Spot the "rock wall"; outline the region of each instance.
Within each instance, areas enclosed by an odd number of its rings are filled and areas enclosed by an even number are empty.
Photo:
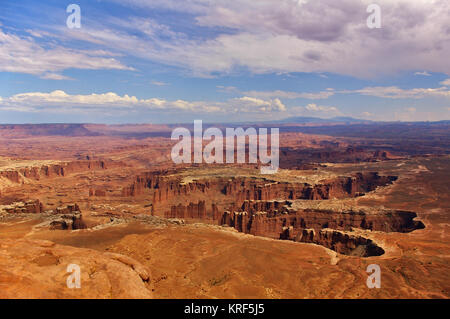
[[[43,212],[43,204],[38,200],[29,200],[25,202],[16,202],[9,205],[7,205],[0,207],[0,210],[10,214],[38,214]]]
[[[222,192],[228,196],[232,196],[238,203],[247,200],[260,200],[265,201],[277,199],[296,199],[325,200],[333,198],[346,198],[360,196],[367,192],[373,191],[380,186],[385,186],[390,184],[398,178],[394,176],[380,176],[375,172],[373,173],[359,173],[352,177],[343,177],[327,180],[323,180],[319,184],[312,186],[308,184],[301,184],[274,182],[263,182],[255,180],[243,179],[234,179],[226,184]]]
[[[296,231],[292,226],[284,229],[284,231],[280,239],[291,240],[297,242],[312,243],[324,246],[341,254],[353,256],[366,257],[383,255],[385,252],[382,248],[376,245],[372,240],[359,236],[350,235],[336,230],[328,229],[317,231],[313,229],[303,229]]]
[[[398,178],[394,176],[380,176],[376,173],[359,173],[352,177],[341,177],[324,181],[314,186],[304,183],[293,183],[277,182],[265,179],[243,178],[234,178],[230,179],[218,178],[211,180],[198,180],[182,184],[180,178],[172,178],[169,171],[156,171],[139,175],[131,185],[122,189],[122,196],[135,196],[147,193],[152,196],[154,204],[161,203],[175,199],[182,195],[200,195],[206,198],[214,197],[220,193],[236,203],[241,203],[247,200],[255,200],[268,201],[278,199],[299,199],[322,200],[334,198],[342,198],[355,197],[374,190],[378,187],[389,185]]]
[[[176,206],[172,206],[170,212],[165,212],[165,218],[173,218],[184,219],[186,218],[191,219],[214,220],[218,220],[221,214],[219,212],[218,208],[216,204],[211,204],[211,209],[207,212],[205,201],[199,201],[197,204],[190,202],[187,206],[180,204]]]
[[[101,189],[89,189],[89,197],[105,197],[106,195],[106,191]]]
[[[288,201],[272,201],[268,202],[262,201],[245,201],[240,210],[231,212],[224,212],[221,219],[221,223],[255,235],[278,238],[284,227],[292,226],[295,229],[314,229],[318,230],[328,228],[343,230],[350,230],[353,228],[357,228],[375,231],[392,232],[409,232],[426,227],[422,222],[413,220],[418,216],[415,212],[386,210],[375,213],[369,213],[362,210],[356,211],[340,211],[309,209],[293,210]],[[246,221],[245,225],[240,224],[244,221]]]
[[[74,161],[72,162],[64,162],[57,164],[53,164],[36,167],[31,167],[19,168],[15,170],[10,170],[0,171],[0,177],[3,177],[15,183],[20,183],[25,178],[33,180],[39,180],[42,178],[49,178],[65,176],[70,174],[92,170],[97,170],[106,169],[110,167],[118,165],[112,162],[98,161]]]
[[[152,191],[153,195],[153,203],[160,203],[175,198],[180,195],[188,195],[194,192],[205,193],[210,188],[210,184],[208,181],[200,182],[194,182],[183,184],[179,178],[170,178],[171,171],[163,170],[159,171],[148,172],[138,176],[136,176],[135,181],[129,186],[122,189],[122,196],[136,196],[144,194],[149,191]]]
[[[71,230],[86,229],[87,227],[84,221],[83,220],[82,215],[79,211],[77,213],[65,215],[61,215],[56,219],[50,222],[50,229],[53,230]]]

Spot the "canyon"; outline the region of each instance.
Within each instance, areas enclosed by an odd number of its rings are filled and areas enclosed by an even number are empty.
[[[280,129],[280,170],[274,175],[261,175],[260,164],[174,164],[171,160],[170,126],[135,125],[59,125],[0,125],[0,294],[3,298],[21,297],[33,298],[301,298],[449,298],[448,275],[449,173],[450,161],[445,137],[431,149],[427,141],[419,148],[406,146],[388,134],[372,139],[342,136],[317,135],[296,131],[310,128],[285,126]],[[80,291],[67,289],[65,285],[65,266],[78,262],[82,270],[82,280],[90,289]],[[366,266],[377,263],[383,270],[383,290],[370,290],[365,286]],[[417,132],[417,138],[423,138],[424,132]],[[24,289],[28,282],[33,288]]]

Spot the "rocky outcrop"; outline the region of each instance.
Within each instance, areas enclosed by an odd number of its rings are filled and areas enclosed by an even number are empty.
[[[76,204],[70,204],[63,207],[59,207],[54,210],[44,210],[43,204],[38,200],[30,200],[25,202],[15,202],[9,205],[0,206],[0,212],[8,214],[42,214],[45,221],[41,226],[48,227],[53,230],[74,230],[87,228],[82,216],[79,206]]]
[[[43,178],[51,178],[65,176],[75,173],[93,170],[101,170],[116,166],[116,163],[97,160],[98,161],[84,160],[80,160],[81,161],[64,162],[33,167],[25,167],[0,171],[0,177],[3,177],[14,183],[18,183],[23,182],[24,178],[38,181]]]
[[[211,204],[211,209],[207,211],[205,201],[200,201],[196,204],[191,202],[186,206],[180,204],[176,206],[172,206],[170,212],[165,212],[165,218],[170,218],[183,219],[187,218],[190,219],[213,220],[217,220],[220,218],[220,214],[218,208],[216,204]]]
[[[166,170],[158,171],[150,172],[137,176],[134,182],[129,186],[122,189],[122,196],[136,196],[144,194],[148,191],[152,191],[153,204],[164,202],[175,198],[181,195],[188,195],[194,193],[199,193],[206,194],[211,185],[210,181],[196,181],[188,183],[181,183],[180,178],[172,178],[168,175],[172,172]]]
[[[368,230],[388,232],[409,232],[426,227],[421,221],[415,221],[417,214],[412,212],[400,211],[382,210],[376,213],[360,211],[344,211],[340,212],[328,210],[306,209],[295,210],[291,208],[291,203],[287,201],[245,201],[239,211],[225,211],[219,221],[219,224],[232,227],[239,231],[257,236],[267,237],[275,239],[285,239],[320,244],[343,254],[356,254],[362,256],[372,256],[384,253],[376,245],[369,240],[361,237],[350,235],[342,235],[342,231],[347,231],[356,228]]]
[[[18,171],[11,170],[7,170],[5,171],[0,171],[0,177],[1,177],[5,178],[14,183],[20,183],[21,179],[21,178]]]
[[[43,204],[38,200],[29,200],[25,202],[15,202],[9,205],[1,206],[0,207],[0,211],[3,211],[9,214],[39,214],[43,212]]]
[[[363,237],[344,233],[340,231],[329,229],[325,229],[318,231],[311,229],[301,229],[296,231],[291,225],[290,227],[285,227],[283,232],[280,237],[280,239],[291,240],[297,242],[312,243],[324,246],[341,254],[353,256],[366,257],[383,255],[385,251],[371,240]]]
[[[76,204],[70,204],[64,207],[59,207],[54,210],[47,211],[47,213],[54,214],[55,216],[50,223],[49,226],[51,230],[69,230],[86,229],[87,227],[82,217],[82,214],[78,205]]]
[[[265,181],[246,179],[234,179],[230,181],[224,186],[223,193],[228,196],[233,196],[237,202],[241,202],[245,200],[260,200],[264,201],[278,199],[299,199],[322,200],[337,198],[345,198],[361,196],[368,192],[375,190],[378,186],[385,186],[390,184],[398,178],[394,176],[380,176],[375,172],[373,173],[359,173],[352,177],[343,177],[326,180],[321,181],[319,184],[312,186],[308,184],[288,183]]]
[[[71,214],[80,212],[80,209],[78,205],[76,204],[68,204],[68,205],[61,207],[56,208],[56,210],[54,211],[50,211],[48,212],[59,214]]]
[[[74,298],[142,298],[147,299],[153,297],[152,290],[152,277],[150,271],[137,261],[127,256],[114,253],[103,253],[96,250],[59,245],[49,241],[21,239],[2,239],[0,243],[0,275],[1,281],[0,298],[47,298],[51,299]],[[79,265],[81,289],[69,289],[67,285],[68,278],[72,273],[67,271],[70,264]]]
[[[266,236],[274,238],[278,238],[284,227],[291,226],[297,229],[322,229],[329,228],[341,230],[350,230],[353,228],[357,228],[374,231],[393,232],[402,232],[404,233],[425,228],[424,224],[420,221],[415,221],[417,214],[413,212],[404,211],[382,210],[368,213],[363,210],[355,211],[350,210],[344,211],[339,211],[312,209],[301,209],[295,210],[290,207],[291,203],[287,201],[272,201],[268,202],[262,201],[245,201],[240,210],[231,212],[224,212],[221,220],[223,225],[224,224],[255,235]],[[244,219],[248,223],[244,225],[240,225]]]
[[[105,190],[97,189],[93,190],[95,189],[89,189],[89,197],[104,197],[106,196],[106,192]]]
[[[58,216],[58,218],[50,222],[50,226],[49,224],[51,230],[71,230],[86,229],[87,227],[82,218],[82,214],[78,212],[78,213],[71,214],[67,215],[62,215]]]
[[[188,183],[182,183],[180,179],[171,177],[169,171],[156,171],[137,176],[134,182],[122,190],[122,196],[135,196],[147,193],[152,196],[154,204],[172,200],[182,195],[199,195],[205,197],[213,197],[219,193],[240,204],[246,200],[257,200],[268,201],[278,199],[289,199],[324,200],[334,198],[346,198],[360,196],[375,189],[380,186],[385,186],[390,184],[398,178],[394,176],[380,176],[376,173],[359,173],[352,177],[340,177],[322,181],[316,185],[312,185],[305,183],[295,183],[279,182],[266,179],[246,178],[216,178],[212,180],[195,180]]]
[[[383,150],[367,150],[366,148],[356,147],[349,147],[342,149],[338,143],[326,143],[325,141],[320,145],[324,147],[317,149],[307,149],[303,148],[282,147],[280,151],[280,168],[287,169],[301,168],[304,165],[310,165],[310,163],[349,163],[372,162],[387,161],[398,157],[391,154],[387,151]]]
[[[222,210],[214,202],[208,210],[205,199],[195,203],[172,205],[169,211],[165,212],[164,217],[171,219],[191,219],[215,222],[220,225],[226,225],[234,228],[240,232],[276,239],[286,239],[303,241],[302,237],[297,238],[297,234],[302,234],[306,230],[311,229],[315,231],[311,240],[342,253],[350,254],[371,255],[382,254],[381,250],[367,239],[348,235],[341,235],[341,231],[357,228],[390,232],[408,232],[425,226],[421,222],[412,220],[418,215],[411,212],[385,211],[373,214],[362,211],[344,211],[340,212],[314,209],[293,209],[290,200],[322,200],[348,198],[361,196],[376,189],[377,187],[389,185],[396,180],[397,176],[381,176],[376,172],[358,173],[350,177],[338,177],[321,181],[316,184],[280,182],[262,178],[243,177],[229,178],[218,177],[212,180],[195,180],[185,183],[167,170],[147,173],[137,177],[133,184],[123,189],[122,196],[136,196],[148,193],[153,199],[153,209],[155,204],[177,199],[183,195],[197,196],[201,198],[216,198],[221,195],[231,202],[226,211]],[[292,228],[292,234],[286,236],[286,229]],[[336,230],[336,233],[324,231],[326,229]]]

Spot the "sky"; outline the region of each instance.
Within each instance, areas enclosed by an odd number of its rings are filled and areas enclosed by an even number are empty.
[[[328,118],[344,116],[377,121],[433,121],[450,120],[450,0],[253,0],[39,0],[0,0],[0,123],[184,123],[200,120],[209,122],[264,121],[302,116]],[[376,3],[380,9],[380,28],[368,28],[367,20],[374,13],[366,10],[371,3]],[[80,28],[69,28],[67,21],[73,11],[66,12],[71,3],[80,7]]]

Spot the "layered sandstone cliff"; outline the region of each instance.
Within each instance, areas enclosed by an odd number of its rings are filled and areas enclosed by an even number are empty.
[[[8,205],[6,205],[0,206],[0,210],[9,214],[38,214],[43,212],[43,204],[38,200],[29,200],[25,202],[15,202]]]
[[[59,163],[48,164],[37,166],[31,166],[12,168],[7,168],[0,171],[0,176],[14,183],[20,183],[26,179],[38,181],[43,178],[50,178],[66,176],[73,173],[84,172],[92,170],[100,170],[119,165],[113,162],[84,160],[82,161],[61,162]]]
[[[150,193],[154,204],[175,199],[179,196],[197,194],[207,197],[221,194],[237,203],[241,203],[246,200],[261,200],[265,201],[279,199],[295,199],[324,200],[334,198],[346,198],[360,196],[375,189],[380,186],[385,186],[390,184],[398,178],[394,176],[381,176],[377,173],[359,173],[351,177],[341,177],[321,181],[314,186],[307,183],[293,183],[274,181],[261,178],[238,177],[229,179],[225,178],[215,178],[208,180],[195,180],[183,184],[180,177],[171,177],[169,171],[156,171],[139,175],[131,185],[122,189],[122,196],[135,196]]]

